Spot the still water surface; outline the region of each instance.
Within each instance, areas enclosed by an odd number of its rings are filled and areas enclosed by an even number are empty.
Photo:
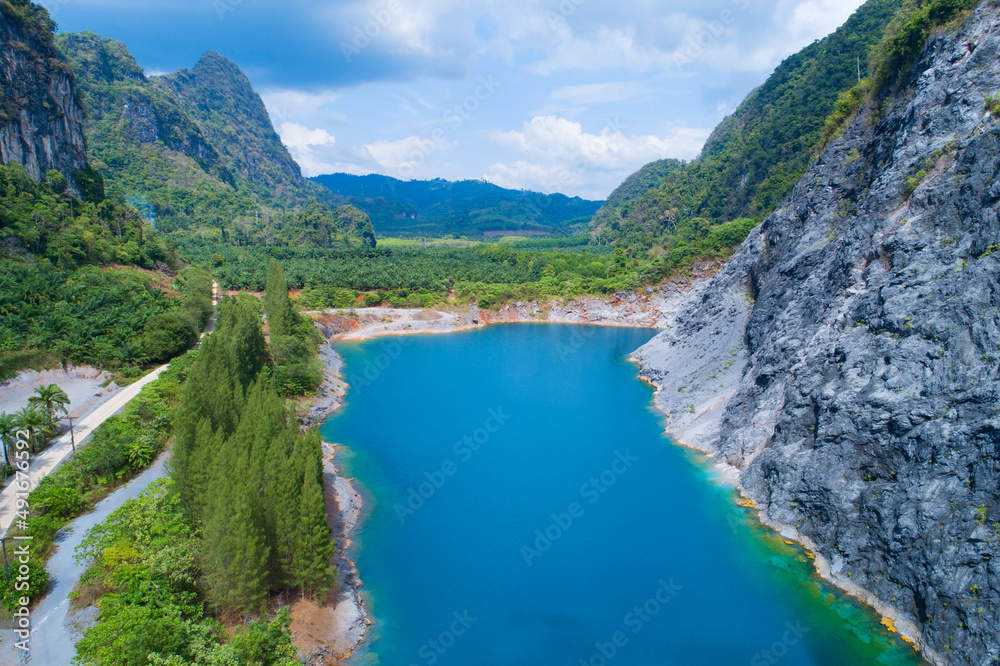
[[[641,382],[627,356],[655,334],[646,330],[518,323],[451,335],[390,338],[340,345],[350,389],[347,406],[323,425],[324,438],[349,447],[339,463],[362,485],[370,511],[356,539],[354,552],[375,623],[371,640],[353,659],[353,664],[471,666],[588,666],[920,664],[920,660],[907,645],[886,633],[872,614],[815,579],[804,555],[757,526],[748,510],[737,507],[733,491],[715,483],[704,459],[670,442],[663,432],[662,416],[652,407],[653,389]]]

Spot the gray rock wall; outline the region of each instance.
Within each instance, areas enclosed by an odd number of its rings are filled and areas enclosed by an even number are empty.
[[[86,166],[86,151],[82,129],[83,113],[75,99],[71,77],[61,61],[50,53],[51,47],[35,43],[31,36],[23,34],[5,14],[0,11],[0,88],[4,102],[4,115],[0,120],[0,164],[15,161],[23,165],[31,177],[40,181],[52,169],[60,171],[69,181],[71,193],[78,194],[72,175]]]
[[[727,265],[682,305],[673,326],[636,353],[645,376],[658,385],[657,403],[669,417],[669,430],[681,442],[708,452],[736,477],[743,492],[758,505],[762,519],[815,550],[821,571],[842,587],[877,607],[915,640],[933,663],[993,664],[1000,656],[1000,408],[1000,256],[992,247],[1000,244],[1000,119],[985,112],[987,96],[1000,91],[1000,9],[985,1],[959,31],[931,39],[905,88],[877,118],[870,107],[812,165],[785,204],[752,234]]]

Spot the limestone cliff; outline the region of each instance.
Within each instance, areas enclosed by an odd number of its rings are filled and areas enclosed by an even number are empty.
[[[984,1],[961,26],[932,37],[898,94],[883,108],[864,107],[851,126],[814,161],[785,203],[755,231],[716,275],[686,300],[671,327],[636,353],[644,375],[660,387],[656,402],[668,416],[669,430],[679,441],[710,453],[756,504],[763,520],[816,551],[818,568],[832,580],[894,619],[934,663],[994,664],[1000,654],[1000,404],[1000,220],[1000,120],[989,97],[1000,90],[1000,8]]]
[[[49,170],[57,170],[67,178],[71,192],[78,193],[73,174],[86,167],[86,150],[82,125],[83,113],[75,98],[71,69],[55,48],[52,37],[53,24],[45,9],[21,0],[0,0],[0,164],[15,161],[23,165],[32,178],[42,181]]]

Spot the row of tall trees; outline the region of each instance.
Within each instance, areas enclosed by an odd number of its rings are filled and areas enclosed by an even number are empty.
[[[262,306],[268,321],[269,345],[273,361],[274,386],[281,396],[297,396],[313,392],[322,380],[322,375],[316,356],[318,344],[323,340],[310,321],[302,317],[295,311],[288,292],[288,286],[281,263],[272,259],[270,267]]]
[[[274,388],[268,363],[269,355],[259,316],[251,304],[227,298],[218,306],[217,331],[206,339],[182,392],[174,424],[176,436],[171,468],[183,505],[199,527],[203,537],[205,580],[210,598],[220,608],[241,611],[258,611],[265,605],[269,590],[296,588],[304,594],[329,590],[335,577],[329,562],[334,552],[323,501],[320,438],[315,431],[302,433]]]

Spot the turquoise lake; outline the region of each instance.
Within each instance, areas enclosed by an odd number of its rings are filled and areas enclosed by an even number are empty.
[[[638,369],[626,357],[656,333],[648,330],[516,323],[456,334],[385,338],[337,346],[345,361],[344,378],[351,384],[345,407],[323,424],[323,436],[348,448],[339,465],[358,482],[369,506],[353,548],[374,624],[368,644],[352,658],[352,664],[498,666],[581,666],[921,664],[921,659],[905,643],[886,632],[873,614],[816,579],[806,555],[757,525],[750,511],[736,505],[736,492],[715,482],[706,459],[671,442],[653,405],[653,389],[638,379]]]

